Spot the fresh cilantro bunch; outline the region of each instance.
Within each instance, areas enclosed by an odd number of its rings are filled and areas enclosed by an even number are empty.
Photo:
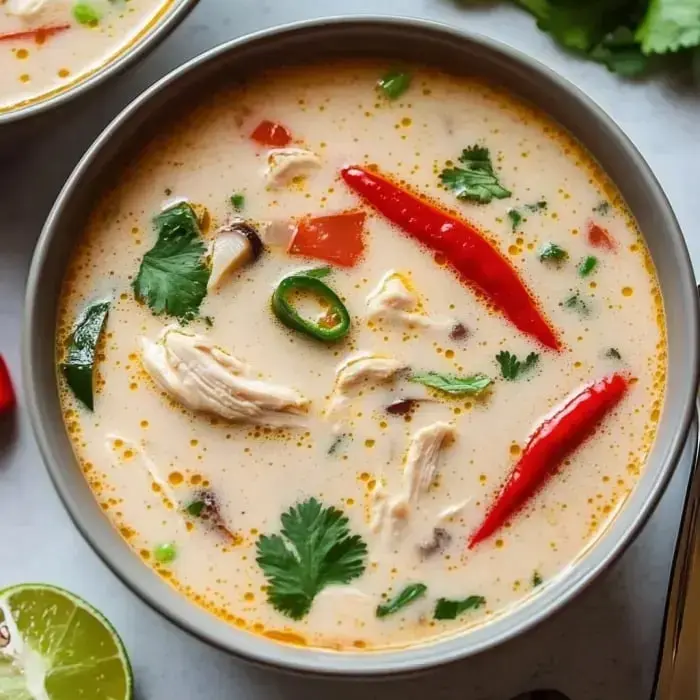
[[[655,55],[694,49],[695,59],[700,53],[700,0],[513,0],[517,4],[530,12],[535,18],[540,29],[548,33],[563,46],[603,64],[610,70],[624,76],[633,77],[644,73]],[[464,4],[474,4],[474,0],[460,0]]]
[[[362,575],[366,567],[367,545],[360,536],[351,534],[348,526],[349,520],[341,511],[333,507],[325,507],[313,497],[291,508],[281,516],[282,528],[280,534],[261,535],[257,543],[257,561],[269,583],[267,600],[280,612],[294,619],[301,619],[308,613],[315,598],[325,587],[334,584],[346,584]]]

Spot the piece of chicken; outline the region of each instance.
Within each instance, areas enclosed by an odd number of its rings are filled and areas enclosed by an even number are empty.
[[[372,383],[380,383],[393,379],[398,372],[406,369],[406,365],[392,357],[365,352],[361,352],[350,357],[341,364],[336,371],[336,378],[332,396],[326,415],[332,415],[348,401],[351,392],[361,384]]]
[[[287,185],[294,177],[307,174],[321,165],[321,160],[316,154],[308,150],[299,148],[282,148],[269,150],[267,158],[267,166],[264,174],[268,186],[275,188]]]
[[[9,0],[5,6],[5,10],[8,14],[28,18],[38,14],[43,10],[47,4],[47,0]]]
[[[377,504],[382,508],[375,513],[380,526],[388,521],[392,535],[396,535],[405,527],[420,496],[428,491],[436,475],[440,453],[445,444],[454,438],[456,432],[453,426],[447,423],[438,421],[417,431],[412,437],[403,474],[403,485],[402,492],[391,499],[386,509],[383,504]]]
[[[415,503],[421,495],[427,492],[437,473],[438,459],[441,451],[446,442],[453,440],[456,432],[454,426],[442,421],[438,421],[417,431],[412,437],[407,456],[403,479],[405,496],[409,503]]]
[[[449,328],[455,325],[454,319],[438,318],[416,312],[419,302],[418,296],[412,291],[406,278],[399,272],[392,270],[385,274],[376,287],[371,291],[366,300],[367,312],[367,318],[371,320],[384,320],[425,327]]]
[[[232,421],[263,425],[300,427],[306,423],[303,415],[309,402],[294,389],[255,378],[249,367],[237,358],[218,347],[205,336],[186,333],[177,326],[170,326],[165,328],[156,342],[142,337],[140,341],[143,366],[151,377],[169,394],[187,408],[216,415]]]

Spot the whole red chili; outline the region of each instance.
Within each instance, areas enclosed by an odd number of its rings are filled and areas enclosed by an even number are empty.
[[[442,256],[457,272],[462,280],[482,293],[521,331],[534,337],[545,346],[557,350],[562,346],[559,339],[539,310],[536,302],[512,266],[488,240],[471,224],[452,216],[376,174],[355,166],[350,166],[341,170],[342,178],[361,197],[410,236]]]
[[[0,357],[0,417],[14,408],[16,400],[8,368],[1,354]]]
[[[470,537],[468,546],[470,550],[495,532],[530,499],[570,454],[592,435],[599,423],[620,401],[626,393],[629,383],[621,374],[616,373],[581,388],[543,421],[532,434],[520,458],[482,523]]]

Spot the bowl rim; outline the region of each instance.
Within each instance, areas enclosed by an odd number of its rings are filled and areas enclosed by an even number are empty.
[[[96,87],[112,77],[121,73],[140,57],[143,58],[171,33],[195,7],[200,0],[168,0],[166,6],[161,9],[161,14],[153,19],[145,29],[141,30],[133,40],[109,56],[102,64],[63,88],[46,92],[46,97],[41,95],[32,99],[25,106],[3,108],[0,112],[0,129],[6,126],[48,113]]]
[[[96,553],[123,582],[144,601],[182,629],[210,645],[260,665],[295,672],[325,676],[370,677],[412,673],[482,653],[527,631],[567,604],[618,558],[647,520],[666,487],[683,450],[693,420],[698,379],[698,302],[692,266],[682,233],[663,190],[634,144],[605,112],[581,90],[537,60],[494,39],[431,20],[379,15],[350,15],[295,22],[245,35],[211,48],[173,70],[141,94],[108,125],[85,153],[62,189],[46,221],[33,257],[28,279],[23,336],[23,378],[32,426],[49,474],[71,518]],[[48,247],[67,206],[93,162],[124,125],[163,90],[188,74],[239,48],[301,32],[331,28],[357,29],[366,26],[392,31],[430,32],[435,36],[463,42],[478,50],[504,57],[535,75],[602,126],[624,151],[629,164],[638,171],[658,219],[679,266],[677,273],[689,343],[687,379],[674,403],[681,407],[661,461],[646,479],[650,484],[637,508],[624,507],[584,556],[573,562],[536,595],[485,625],[417,645],[369,652],[338,652],[287,645],[239,630],[205,612],[151,572],[129,549],[129,556],[138,564],[136,569],[97,532],[93,532],[91,518],[82,514],[69,483],[66,470],[55,457],[50,432],[43,420],[42,395],[57,391],[55,386],[41,385],[32,358],[39,357],[42,342],[32,328],[40,317],[42,272],[49,262]],[[627,500],[634,499],[639,483]]]

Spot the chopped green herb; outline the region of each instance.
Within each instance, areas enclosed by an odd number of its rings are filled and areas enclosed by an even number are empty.
[[[190,515],[194,517],[200,517],[206,506],[205,502],[202,500],[194,500],[185,507],[185,511]]]
[[[169,197],[170,196],[172,195],[172,189],[168,187],[166,187],[164,191],[165,195]]]
[[[610,202],[603,200],[593,207],[592,211],[599,214],[603,216],[607,215],[610,211],[611,207]]]
[[[525,204],[524,207],[526,210],[532,213],[536,213],[547,209],[548,205],[545,200],[540,200],[532,204]]]
[[[437,601],[434,610],[434,619],[441,620],[453,620],[466,611],[478,609],[486,604],[486,598],[474,595],[462,600],[453,600],[442,598]]]
[[[454,395],[480,395],[493,381],[487,376],[480,373],[468,376],[462,377],[455,375],[432,372],[413,374],[408,380]]]
[[[598,259],[594,256],[587,256],[580,264],[578,268],[579,275],[582,277],[585,277],[589,275],[594,271],[598,264]]]
[[[332,273],[332,268],[327,266],[322,267],[314,268],[302,271],[295,274],[300,274],[318,279],[324,278]]]
[[[154,558],[158,563],[165,564],[173,562],[178,554],[175,545],[172,543],[164,543],[156,546],[153,552]]]
[[[376,616],[382,618],[395,613],[408,605],[414,601],[424,596],[427,590],[427,585],[420,583],[415,583],[407,586],[396,596],[384,604],[378,605],[376,609]]]
[[[524,361],[518,360],[517,356],[507,351],[502,351],[496,355],[496,359],[500,365],[502,376],[507,380],[514,380],[534,367],[539,360],[539,355],[533,352],[527,355]]]
[[[605,355],[608,358],[612,359],[621,360],[621,355],[619,351],[615,348],[610,347],[606,352]]]
[[[493,198],[503,199],[511,196],[511,192],[501,185],[494,171],[488,148],[475,145],[463,150],[459,160],[463,167],[445,168],[440,175],[440,181],[449,189],[453,190],[458,198],[462,200],[469,200],[484,204],[491,202]]]
[[[387,98],[391,100],[395,100],[407,91],[411,83],[411,74],[399,71],[391,71],[382,77],[378,82],[378,86]]]
[[[333,441],[327,451],[327,455],[332,455],[336,453],[346,440],[350,438],[350,434],[344,433],[335,437]]]
[[[73,15],[77,22],[83,25],[90,26],[96,26],[99,22],[101,18],[101,13],[96,8],[89,4],[84,2],[77,2],[72,9]]]
[[[540,261],[544,262],[548,261],[561,262],[568,258],[568,254],[565,250],[555,243],[548,242],[542,246],[538,254]]]
[[[538,571],[534,571],[533,575],[532,576],[532,587],[536,587],[540,586],[543,582],[543,578],[542,577]]]
[[[206,325],[210,328],[213,327],[213,318],[209,315],[202,317],[202,319]]]
[[[282,529],[280,534],[261,535],[257,542],[257,562],[268,582],[268,600],[275,609],[294,619],[301,619],[308,613],[315,598],[325,587],[334,584],[346,584],[362,575],[366,567],[367,545],[359,535],[352,535],[348,527],[349,521],[343,512],[333,507],[325,507],[313,497],[304,502],[292,507],[281,516]]]
[[[583,315],[587,315],[589,312],[589,308],[587,303],[582,299],[579,291],[576,291],[575,293],[564,300],[563,304],[565,308],[571,309],[577,311]]]
[[[94,371],[97,354],[96,350],[110,309],[110,301],[102,301],[91,304],[85,311],[77,323],[71,335],[65,361],[61,365],[61,369],[68,385],[75,395],[90,411],[94,410]]]
[[[137,300],[146,303],[155,315],[165,314],[189,321],[196,316],[206,295],[210,272],[204,260],[206,250],[193,209],[188,203],[181,202],[160,213],[154,221],[158,237],[154,246],[144,255],[138,272],[132,284]]]
[[[510,220],[513,232],[516,232],[519,226],[522,222],[523,218],[519,211],[516,209],[512,208],[508,210],[507,214]]]
[[[234,193],[230,198],[230,202],[233,208],[237,211],[241,211],[244,207],[245,203],[245,199],[244,195],[239,193]]]

